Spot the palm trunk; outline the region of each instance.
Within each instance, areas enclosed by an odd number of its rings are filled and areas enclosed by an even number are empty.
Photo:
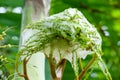
[[[25,45],[27,40],[30,36],[36,32],[36,30],[29,29],[25,29],[25,26],[30,23],[33,23],[41,19],[42,18],[47,17],[48,15],[48,13],[50,5],[50,0],[25,0],[24,8],[23,10],[22,21],[21,36],[19,47],[19,50],[21,50],[24,46]],[[20,77],[19,79],[14,79],[17,80],[45,80],[45,57],[43,53],[39,52],[35,53],[37,54],[32,54],[34,55],[27,57],[29,56],[25,55],[21,56],[22,64],[18,64],[18,73]]]

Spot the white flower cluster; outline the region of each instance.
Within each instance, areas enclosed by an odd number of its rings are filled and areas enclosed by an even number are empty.
[[[69,8],[62,12],[51,16],[41,20],[38,22],[33,24],[29,24],[25,29],[23,32],[25,32],[29,30],[33,30],[33,33],[35,30],[35,33],[25,40],[24,44],[26,43],[25,47],[26,46],[24,50],[32,51],[35,52],[42,51],[46,56],[48,58],[52,57],[53,60],[54,58],[54,63],[57,64],[63,59],[67,59],[72,65],[75,69],[77,63],[77,59],[81,58],[85,59],[88,54],[94,53],[97,49],[101,49],[101,43],[102,41],[100,36],[95,27],[91,25],[88,21],[80,11],[76,9]],[[24,33],[23,34],[24,36]],[[28,34],[29,36],[29,33]]]

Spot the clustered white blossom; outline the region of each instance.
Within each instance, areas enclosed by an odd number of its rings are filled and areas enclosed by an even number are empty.
[[[24,44],[23,51],[25,50],[27,54],[34,53],[38,52],[39,51],[43,52],[46,56],[48,58],[52,57],[53,61],[54,59],[54,64],[58,64],[62,59],[65,59],[69,61],[72,65],[75,71],[76,69],[77,71],[77,59],[81,58],[84,59],[85,59],[88,54],[95,53],[95,51],[100,50],[101,48],[101,44],[102,40],[100,36],[95,27],[88,22],[88,21],[80,11],[76,9],[70,8],[62,12],[51,16],[40,20],[41,21],[35,22],[37,23],[30,24],[25,28],[22,35],[26,34],[26,37],[22,44]],[[30,36],[30,32],[34,33],[32,36],[31,34]],[[27,33],[28,31],[29,33]]]

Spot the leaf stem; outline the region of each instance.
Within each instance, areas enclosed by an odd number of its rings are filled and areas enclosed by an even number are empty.
[[[82,78],[91,66],[93,64],[97,57],[97,55],[95,54],[89,63],[85,68],[86,69],[83,69],[81,73],[80,73],[78,77],[77,76],[75,80],[82,80]]]
[[[80,63],[80,67],[83,72],[83,70],[82,61],[80,57],[79,61]]]

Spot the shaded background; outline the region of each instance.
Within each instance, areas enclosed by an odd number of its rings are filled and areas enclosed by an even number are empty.
[[[51,3],[50,15],[58,13],[70,7],[79,9],[85,16],[89,21],[91,23],[95,26],[101,35],[103,40],[103,44],[102,46],[104,54],[102,57],[106,63],[109,70],[112,76],[113,80],[119,80],[120,78],[120,36],[120,0],[52,0]],[[1,33],[1,32],[11,27],[13,27],[12,28],[8,30],[4,40],[2,41],[0,41],[0,45],[11,44],[19,46],[17,45],[19,44],[20,32],[21,18],[22,14],[21,13],[23,5],[23,0],[0,0],[0,35]],[[0,55],[4,55],[3,56],[8,58],[8,62],[7,62],[0,60],[0,79],[14,73],[15,64],[14,64],[17,52],[18,52],[18,47],[14,47],[15,48],[10,48],[0,49]],[[92,73],[88,76],[88,80],[105,80],[105,78],[99,68],[95,68]],[[63,78],[63,80],[72,80],[74,79],[74,75],[73,71],[69,62],[68,61],[65,70],[65,72]],[[87,60],[83,62],[87,64]],[[87,57],[88,59],[89,61],[89,57]]]

